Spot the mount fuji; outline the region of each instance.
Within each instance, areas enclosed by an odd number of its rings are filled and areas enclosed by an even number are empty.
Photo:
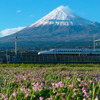
[[[69,8],[70,7],[65,6],[67,7],[63,6],[61,6],[57,8],[41,19],[35,23],[30,26],[30,27],[44,25],[53,25],[51,24],[56,25],[61,25],[59,26],[68,25],[66,26],[73,25],[79,25],[83,24],[87,25],[92,23],[93,22],[84,19],[74,14]]]
[[[69,8],[70,7],[65,6],[61,6],[55,9],[51,12],[36,22],[28,26],[20,31],[19,31],[14,34],[1,38],[0,39],[0,43],[2,44],[0,47],[5,48],[13,48],[14,46],[14,42],[16,34],[18,38],[18,42],[19,48],[32,49],[40,49],[59,48],[63,48],[67,47],[69,48],[76,47],[80,48],[93,46],[92,45],[92,39],[94,34],[96,34],[99,38],[100,34],[100,23],[95,22],[91,21],[90,21],[79,16],[72,12]]]

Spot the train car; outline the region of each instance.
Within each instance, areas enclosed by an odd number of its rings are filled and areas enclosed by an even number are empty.
[[[99,55],[100,53],[100,49],[51,49],[49,50],[38,52],[38,56],[39,55],[45,54],[43,55],[48,54],[69,54],[71,55],[78,54],[76,55],[81,54],[88,54]]]

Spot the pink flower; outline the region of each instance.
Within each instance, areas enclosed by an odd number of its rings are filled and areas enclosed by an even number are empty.
[[[6,98],[6,95],[2,94],[1,93],[2,98]]]
[[[79,84],[79,86],[82,86],[82,84]]]
[[[89,99],[90,95],[89,93],[85,93],[84,95],[87,99],[88,97]]]
[[[74,93],[74,97],[75,96],[78,94]]]
[[[74,87],[74,83],[72,83],[67,86],[71,87]]]
[[[57,83],[52,83],[52,86],[56,88],[64,87],[64,85],[62,81],[61,81]]]
[[[82,89],[83,93],[86,93],[87,89],[88,88],[84,87]]]
[[[93,83],[93,81],[89,79],[87,80],[91,83]]]
[[[30,89],[26,88],[21,88],[21,90],[20,88],[21,92],[26,93],[30,92]]]
[[[70,79],[70,77],[66,77],[66,79]]]
[[[13,92],[12,96],[13,95],[15,97],[19,94],[17,92]]]
[[[81,78],[77,78],[77,81],[81,82]]]
[[[35,92],[39,92],[40,90],[40,89],[44,88],[44,84],[42,82],[41,84],[37,83],[32,85],[35,85],[32,87]]]
[[[48,98],[45,100],[54,100],[52,98]]]
[[[84,85],[88,86],[89,84],[88,83],[84,83]]]
[[[4,98],[4,100],[8,100],[8,98]]]
[[[44,97],[39,97],[39,100],[44,100]]]
[[[1,93],[0,94],[4,100],[8,100],[7,96]]]
[[[64,85],[62,81],[61,81],[58,83],[59,87],[64,87]]]
[[[94,79],[95,79],[97,83],[99,79],[95,77]]]
[[[26,98],[30,96],[30,95],[28,93],[23,96]]]

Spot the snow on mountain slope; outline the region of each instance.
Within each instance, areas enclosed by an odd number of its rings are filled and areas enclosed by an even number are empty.
[[[47,15],[42,18],[33,24],[28,27],[30,27],[44,25],[51,25],[49,24],[58,25],[68,25],[66,26],[73,25],[83,25],[81,24],[86,25],[88,25],[93,23],[94,22],[89,21],[78,16],[71,11],[68,6],[61,6],[57,8],[51,12]]]

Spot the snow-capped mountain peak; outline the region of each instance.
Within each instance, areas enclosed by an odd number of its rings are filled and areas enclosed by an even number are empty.
[[[73,25],[83,25],[81,24],[86,25],[93,23],[92,22],[82,18],[78,16],[71,11],[68,6],[61,6],[55,9],[51,12],[39,20],[33,24],[28,27],[30,27],[37,26],[35,27],[42,25],[52,25],[50,24],[57,25],[68,25],[66,26]]]

